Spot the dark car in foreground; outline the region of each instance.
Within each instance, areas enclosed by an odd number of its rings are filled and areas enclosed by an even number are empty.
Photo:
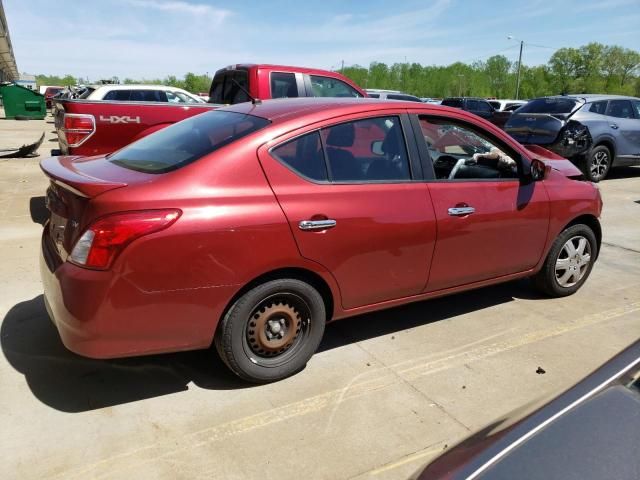
[[[491,425],[448,451],[430,464],[414,478],[418,480],[547,480],[552,479],[575,480],[638,480],[640,476],[640,341],[637,341],[610,361],[560,396],[538,409],[529,406]]]
[[[55,96],[62,91],[63,91],[65,87],[59,86],[50,86],[48,87],[47,87],[44,93],[45,98],[46,108],[51,108],[52,106],[52,101]]]
[[[48,309],[66,347],[84,356],[103,358],[207,348],[214,342],[223,360],[238,375],[250,381],[272,381],[301,370],[317,348],[326,322],[522,277],[532,277],[536,286],[551,296],[571,295],[585,282],[598,255],[601,239],[599,219],[602,203],[598,190],[569,162],[544,149],[528,150],[491,124],[461,110],[410,102],[363,99],[297,99],[244,103],[203,113],[154,133],[110,155],[89,157],[66,156],[43,159],[40,166],[51,181],[46,195],[50,216],[42,235],[41,275]]]
[[[517,110],[508,121],[504,129],[520,143],[540,145],[570,159],[581,168],[589,180],[597,182],[605,178],[612,166],[640,165],[640,98],[611,95],[588,95],[584,94],[546,97],[535,99]]]

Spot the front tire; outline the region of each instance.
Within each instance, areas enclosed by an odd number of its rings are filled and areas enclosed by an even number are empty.
[[[251,289],[234,302],[221,321],[214,340],[216,348],[222,360],[236,375],[245,380],[256,383],[263,383],[283,379],[303,369],[318,347],[323,335],[326,318],[325,306],[322,298],[316,289],[304,282],[296,279],[281,279],[267,282]]]
[[[608,147],[604,145],[598,145],[589,151],[586,156],[584,164],[583,172],[588,179],[593,182],[596,183],[606,178],[611,167],[613,160],[612,154]]]
[[[591,271],[598,252],[597,240],[591,228],[583,224],[578,224],[565,229],[554,242],[549,252],[542,268],[532,279],[537,289],[552,297],[561,297],[573,294],[584,284]]]

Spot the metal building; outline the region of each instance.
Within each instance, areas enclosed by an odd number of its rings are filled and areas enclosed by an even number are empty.
[[[10,81],[14,81],[18,80],[20,76],[17,67],[9,33],[8,26],[2,1],[0,0],[0,82]]]

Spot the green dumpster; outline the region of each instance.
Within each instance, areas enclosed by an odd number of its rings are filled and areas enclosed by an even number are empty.
[[[3,100],[5,115],[6,119],[21,118],[44,119],[47,113],[44,96],[39,93],[16,84],[0,85],[0,94]]]

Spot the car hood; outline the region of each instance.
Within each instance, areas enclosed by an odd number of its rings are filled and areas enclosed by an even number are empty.
[[[557,171],[570,178],[580,177],[584,174],[573,163],[557,154],[538,145],[525,145],[525,147],[529,152],[531,157],[539,160],[549,167]]]

